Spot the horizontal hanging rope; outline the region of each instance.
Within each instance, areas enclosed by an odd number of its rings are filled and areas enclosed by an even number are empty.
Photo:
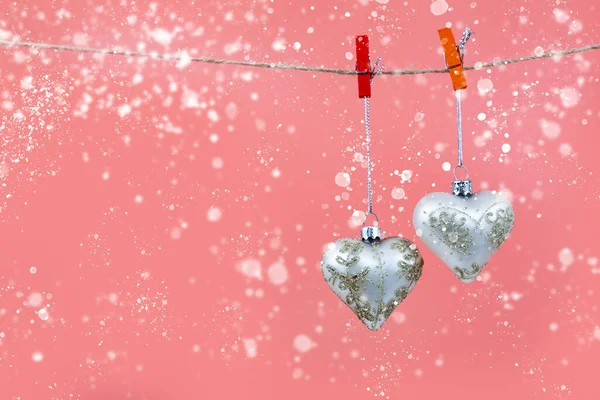
[[[190,57],[186,55],[178,54],[145,53],[116,49],[104,49],[40,43],[0,40],[0,46],[9,47],[24,47],[34,49],[42,49],[73,52],[124,56],[165,60],[197,62],[201,63],[243,66],[257,68],[304,71],[345,75],[353,75],[364,74],[369,72],[358,73],[354,70],[319,67],[313,67],[301,65],[230,60],[206,57]],[[464,70],[473,70],[477,69],[495,67],[527,61],[555,57],[596,50],[600,50],[600,44],[594,44],[584,47],[553,51],[540,55],[534,55],[483,63],[464,67]],[[383,71],[382,75],[414,75],[440,73],[447,73],[448,69],[404,69]]]

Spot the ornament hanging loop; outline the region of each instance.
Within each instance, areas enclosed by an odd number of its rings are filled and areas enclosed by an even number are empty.
[[[361,230],[361,238],[364,242],[373,243],[379,242],[383,237],[381,228],[378,225],[379,220],[377,215],[372,212],[368,212],[365,216],[365,221],[363,222],[363,226]],[[367,226],[366,224],[366,220],[369,215],[375,215],[377,225],[373,225]]]
[[[465,166],[461,165],[457,165],[454,169],[453,171],[453,175],[455,180],[458,180],[457,175],[457,171],[458,169],[462,169],[465,171],[466,175],[464,179],[464,180],[468,180],[469,178],[469,172],[467,168]]]
[[[369,212],[365,213],[365,219],[363,223],[363,227],[366,226],[366,221],[369,215],[373,215],[374,216],[376,220],[375,222],[378,224],[379,224],[379,220],[377,214],[376,214],[373,212]]]

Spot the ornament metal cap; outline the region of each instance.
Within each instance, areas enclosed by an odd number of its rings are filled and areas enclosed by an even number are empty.
[[[366,242],[372,243],[380,241],[382,238],[382,231],[380,227],[378,226],[364,226],[361,230],[361,239]]]
[[[472,181],[470,180],[454,180],[452,183],[452,193],[457,196],[462,196],[466,197],[471,195],[473,194],[472,187]]]
[[[451,187],[453,195],[467,197],[473,194],[472,183],[469,179],[469,172],[467,168],[463,166],[461,161],[459,165],[454,168],[453,174],[455,179],[452,183],[452,187]],[[457,169],[464,169],[466,175],[464,179],[457,179]]]

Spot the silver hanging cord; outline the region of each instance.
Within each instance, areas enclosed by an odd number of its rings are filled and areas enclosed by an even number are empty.
[[[367,215],[373,214],[372,188],[371,163],[371,155],[370,146],[371,142],[370,121],[370,97],[364,97],[365,123],[366,150],[367,160],[367,184],[368,204]],[[373,85],[373,80],[375,76],[381,74],[384,70],[384,66],[379,66],[382,57],[378,57],[371,71],[370,84]]]
[[[462,126],[462,118],[461,99],[461,95],[460,90],[455,90],[456,104],[457,121],[458,141],[458,167],[463,167],[463,149]]]
[[[368,203],[367,214],[372,214],[372,185],[371,170],[370,147],[370,140],[371,142],[370,133],[370,97],[367,96],[363,98],[364,102],[365,118],[366,142],[367,169],[367,187]]]
[[[454,169],[453,174],[455,179],[452,183],[452,193],[457,196],[467,197],[473,194],[472,183],[469,179],[469,173],[467,168],[463,164],[463,148],[462,125],[461,91],[462,90],[455,90],[456,105],[458,144],[458,164]],[[456,47],[462,64],[464,56],[466,44],[472,35],[473,33],[467,25],[458,46]],[[466,174],[465,178],[458,179],[456,173],[459,168],[465,170]]]
[[[457,168],[462,168],[466,169],[463,165],[463,148],[462,125],[462,116],[461,99],[461,95],[460,90],[455,90],[456,103],[457,123],[458,145],[458,164]],[[464,57],[466,44],[472,35],[473,33],[468,26],[465,29],[457,48],[462,63]],[[467,176],[468,178],[468,171]]]

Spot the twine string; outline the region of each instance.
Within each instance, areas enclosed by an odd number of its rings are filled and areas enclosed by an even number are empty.
[[[191,57],[184,52],[174,54],[160,53],[150,53],[130,51],[117,48],[96,48],[33,42],[0,40],[0,46],[7,47],[22,47],[26,48],[109,55],[155,59],[171,61],[185,61],[201,63],[244,66],[255,68],[304,71],[319,73],[325,73],[343,75],[356,75],[367,74],[372,72],[357,72],[356,70],[331,68],[320,66],[308,66],[295,64],[273,63],[224,59],[208,57]],[[463,67],[464,70],[471,70],[496,67],[538,59],[542,59],[591,51],[600,50],[600,43],[582,47],[553,51],[540,55],[533,55],[477,64]],[[381,71],[381,75],[411,75],[448,73],[448,68],[442,69],[401,69]]]

